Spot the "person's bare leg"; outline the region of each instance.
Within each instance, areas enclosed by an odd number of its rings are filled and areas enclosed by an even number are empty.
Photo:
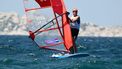
[[[76,43],[74,41],[73,47],[74,49],[74,53],[77,53]]]
[[[74,42],[76,42],[77,38],[77,36],[74,37]]]

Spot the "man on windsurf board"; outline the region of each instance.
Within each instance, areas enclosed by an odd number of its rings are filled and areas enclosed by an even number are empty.
[[[70,53],[72,54],[77,52],[77,50],[75,42],[78,36],[80,27],[80,16],[78,16],[78,10],[77,9],[73,9],[72,13],[74,14],[69,18],[70,22],[71,32],[74,44],[70,49]]]

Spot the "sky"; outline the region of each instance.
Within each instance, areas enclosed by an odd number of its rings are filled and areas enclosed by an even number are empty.
[[[101,26],[113,26],[117,25],[117,26],[121,25],[122,27],[122,0],[63,0],[65,1],[65,5],[68,11],[72,13],[72,9],[75,8],[77,8],[79,10],[79,14],[77,14],[81,17],[81,21],[82,23],[86,22],[90,22]],[[0,12],[16,12],[20,15],[24,15],[25,14],[24,11],[23,0],[0,0]]]

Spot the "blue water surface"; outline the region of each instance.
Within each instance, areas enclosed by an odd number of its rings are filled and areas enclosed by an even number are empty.
[[[91,55],[87,57],[68,58],[62,59],[53,58],[49,57],[54,53],[58,53],[59,52],[48,50],[38,48],[38,46],[27,36],[15,36],[1,35],[0,38],[0,69],[122,69],[122,37],[79,37],[76,43],[77,43],[77,46],[79,53],[88,53]]]

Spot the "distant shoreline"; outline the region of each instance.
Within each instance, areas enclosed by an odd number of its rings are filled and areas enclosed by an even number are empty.
[[[26,16],[25,15],[21,17],[18,16],[18,14],[13,12],[14,13],[8,13],[0,12],[0,35],[28,35],[27,28]],[[107,27],[95,25],[94,23],[81,23],[81,27],[80,29],[79,36],[87,37],[91,36],[89,37],[122,37],[122,26],[119,26]]]

